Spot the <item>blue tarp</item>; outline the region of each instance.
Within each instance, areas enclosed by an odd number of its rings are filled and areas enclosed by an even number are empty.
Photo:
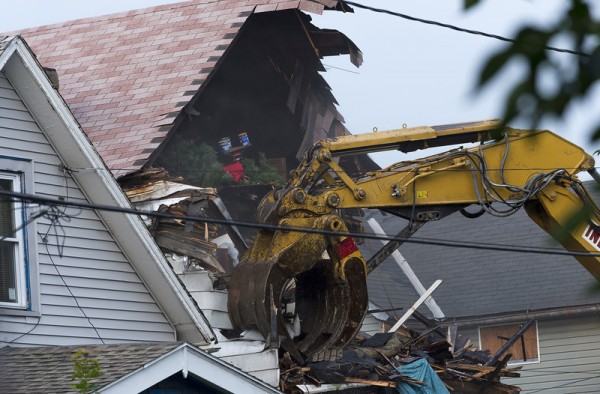
[[[449,394],[449,392],[441,380],[425,359],[422,358],[409,364],[397,368],[397,371],[413,379],[419,380],[426,384],[426,386],[416,385],[418,384],[402,383],[397,385],[397,391],[402,394]]]

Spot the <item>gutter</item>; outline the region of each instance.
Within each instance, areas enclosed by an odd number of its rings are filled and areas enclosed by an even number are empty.
[[[482,317],[472,317],[448,319],[442,322],[442,326],[454,325],[465,328],[488,325],[497,325],[521,322],[533,319],[540,321],[571,318],[595,316],[600,315],[600,304],[593,304],[584,306],[561,308],[555,308],[543,310],[531,311],[526,311],[514,313],[490,315]]]

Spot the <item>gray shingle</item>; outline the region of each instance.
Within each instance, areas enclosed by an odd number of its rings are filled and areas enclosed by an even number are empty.
[[[0,349],[0,393],[74,393],[79,391],[72,388],[73,361],[70,357],[79,349],[84,349],[99,361],[103,375],[90,381],[100,388],[134,371],[149,362],[177,347],[181,343],[169,342],[170,343],[122,344],[79,346],[63,346],[26,348],[8,346]]]
[[[596,304],[600,302],[600,292],[589,292],[589,287],[596,281],[573,257],[479,250],[415,244],[404,245],[399,249],[426,288],[439,278],[445,281],[432,295],[447,317],[468,317],[499,313]],[[498,218],[487,214],[475,219],[467,219],[458,212],[438,222],[427,223],[414,237],[485,243],[539,247],[561,247],[541,229],[522,210],[508,218]],[[411,306],[418,297],[394,261],[390,257],[368,277],[370,300],[383,308]],[[366,218],[375,217],[387,234],[394,235],[408,223],[403,219],[373,210]],[[380,246],[380,241],[367,240],[361,248],[368,259]],[[586,184],[597,202],[600,194],[592,184]],[[427,313],[426,308],[422,306],[419,310]]]

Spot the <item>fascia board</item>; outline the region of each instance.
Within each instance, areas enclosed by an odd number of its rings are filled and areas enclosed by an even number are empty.
[[[274,387],[270,386],[256,378],[209,354],[194,348],[187,344],[183,344],[114,382],[102,388],[98,392],[104,394],[140,392],[176,373],[181,372],[185,379],[191,374],[200,379],[209,382],[222,389],[235,393],[281,393]]]
[[[66,104],[52,86],[45,73],[21,37],[15,37],[0,56],[0,65],[42,129],[61,159],[68,167],[78,169],[73,173],[73,177],[91,203],[124,207],[131,207],[130,202],[85,135]],[[191,299],[168,264],[162,253],[140,218],[137,216],[105,211],[97,211],[142,280],[174,327],[178,335],[177,339],[199,344],[207,344],[215,341],[215,335],[207,320]]]

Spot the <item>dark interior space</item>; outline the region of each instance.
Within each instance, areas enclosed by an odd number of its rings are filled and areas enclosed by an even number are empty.
[[[155,163],[156,166],[163,166],[173,173],[177,173],[180,168],[187,168],[190,163],[178,163],[164,159],[179,141],[184,141],[186,148],[193,151],[197,145],[204,142],[219,152],[219,140],[229,136],[234,148],[241,146],[237,135],[242,132],[246,132],[251,145],[240,154],[248,158],[257,159],[261,151],[269,159],[285,159],[285,166],[279,165],[282,172],[295,167],[298,163],[296,155],[306,132],[306,124],[303,97],[322,95],[323,90],[330,94],[326,83],[317,72],[320,63],[303,26],[309,17],[295,11],[251,15],[238,38],[224,57],[212,77],[197,94],[190,107]],[[220,154],[219,159],[224,164],[233,159],[228,155]],[[181,155],[173,155],[181,159]]]

